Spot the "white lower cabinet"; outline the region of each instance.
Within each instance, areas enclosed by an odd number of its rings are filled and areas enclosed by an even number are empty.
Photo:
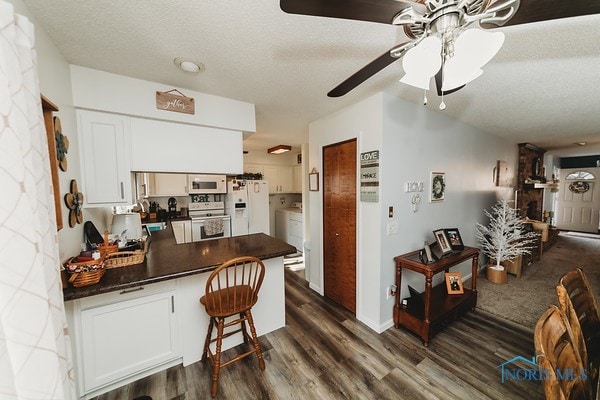
[[[188,243],[192,242],[192,231],[191,220],[186,220],[184,221],[171,221],[172,228],[175,238],[177,244]]]
[[[298,251],[303,251],[303,227],[302,214],[284,209],[278,209],[276,212],[276,238],[284,241],[293,246],[295,246]]]
[[[113,293],[85,298],[79,302],[80,310],[79,316],[80,332],[77,336],[83,377],[83,392],[87,394],[145,370],[150,369],[181,358],[179,334],[176,310],[176,291],[173,282],[166,284],[155,284],[121,291],[119,296]]]

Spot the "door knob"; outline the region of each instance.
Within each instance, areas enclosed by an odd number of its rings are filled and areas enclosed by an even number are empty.
[[[337,236],[341,235],[337,232],[334,234]]]

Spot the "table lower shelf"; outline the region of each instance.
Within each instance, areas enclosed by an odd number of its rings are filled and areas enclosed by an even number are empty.
[[[444,327],[448,321],[457,319],[460,315],[474,308],[477,302],[477,292],[465,288],[463,294],[451,295],[447,295],[445,285],[440,285],[432,288],[430,301],[429,320],[425,316],[425,293],[421,294],[420,299],[409,299],[407,306],[394,306],[394,323],[396,328],[401,326],[420,336],[424,340],[424,344],[427,346],[431,336]]]

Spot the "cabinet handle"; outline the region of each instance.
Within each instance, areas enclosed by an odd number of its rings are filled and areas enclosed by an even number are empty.
[[[172,313],[176,312],[175,311],[174,300],[174,295],[171,296],[172,309]]]
[[[143,192],[142,196],[148,196],[147,191],[146,184],[142,184],[141,187],[142,185]]]
[[[121,196],[122,199],[124,199],[124,184],[121,180],[120,184]]]
[[[120,292],[121,295],[124,294],[130,293],[138,291],[144,290],[144,288],[145,287],[141,286],[140,287],[132,289],[127,289]]]

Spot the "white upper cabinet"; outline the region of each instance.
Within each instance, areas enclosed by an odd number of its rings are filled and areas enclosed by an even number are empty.
[[[292,193],[293,181],[292,183],[293,177],[292,166],[282,165],[264,165],[264,179],[269,181],[269,191],[271,194],[278,193]]]
[[[236,175],[243,173],[243,161],[242,132],[194,125],[137,118],[131,117],[132,157],[132,170],[139,171],[195,173]]]
[[[187,185],[187,174],[152,173],[149,174],[149,189],[148,196],[188,196]]]
[[[80,188],[84,194],[84,206],[101,207],[127,204],[131,203],[130,142],[129,119],[125,116],[82,110],[77,110],[77,115],[79,131],[79,141],[82,177]]]
[[[302,193],[302,166],[300,165],[295,165],[297,166],[293,166],[293,186],[292,191],[295,193]]]

